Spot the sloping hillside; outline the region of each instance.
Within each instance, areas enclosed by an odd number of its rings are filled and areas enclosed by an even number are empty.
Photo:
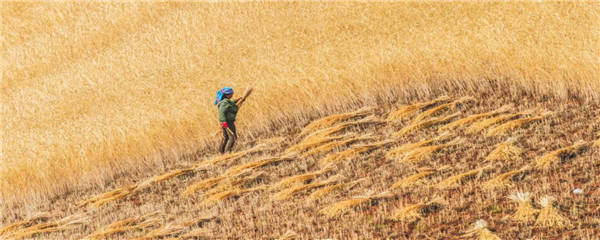
[[[528,98],[504,98],[500,94],[483,96],[447,96],[392,105],[371,105],[349,112],[329,115],[278,135],[266,135],[241,143],[235,152],[225,155],[203,152],[182,158],[170,171],[158,176],[136,177],[122,176],[108,192],[73,192],[54,200],[43,207],[42,212],[27,212],[24,207],[2,217],[1,238],[137,239],[252,238],[337,238],[408,238],[551,239],[563,238],[592,239],[600,237],[600,153],[599,148],[600,108],[595,105],[572,102],[535,101]]]

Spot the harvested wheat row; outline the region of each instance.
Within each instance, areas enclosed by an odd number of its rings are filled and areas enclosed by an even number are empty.
[[[518,203],[519,205],[516,211],[512,216],[512,219],[518,222],[527,223],[533,222],[539,210],[533,208],[531,201],[531,194],[528,192],[518,192],[509,196],[509,200],[510,199]]]
[[[95,231],[89,235],[83,238],[82,240],[93,240],[104,239],[113,234],[134,230],[136,229],[135,222],[139,220],[136,218],[128,218],[126,219],[120,220],[107,225]]]
[[[420,147],[431,144],[434,140],[435,139],[430,139],[415,143],[404,144],[391,150],[386,153],[386,157],[392,159],[403,155],[407,152]]]
[[[559,163],[562,159],[575,156],[582,153],[582,152],[586,151],[590,144],[590,143],[583,141],[577,141],[574,145],[558,149],[544,155],[536,160],[536,167],[545,169],[549,168],[553,166],[553,164]]]
[[[455,113],[448,116],[442,117],[435,117],[425,121],[418,122],[414,122],[410,125],[406,126],[397,132],[392,135],[395,137],[399,137],[412,132],[431,127],[435,125],[442,124],[448,122],[454,118],[460,115],[462,113]]]
[[[450,109],[455,109],[458,105],[466,103],[475,102],[475,99],[472,97],[463,97],[461,98],[449,103],[443,104],[427,110],[423,112],[416,116],[413,120],[413,122],[420,122],[426,118],[433,116],[440,112]]]
[[[231,190],[233,189],[242,188],[246,185],[253,183],[260,179],[266,174],[262,172],[253,173],[248,170],[234,176],[230,176],[226,178],[217,185],[210,189],[206,191],[205,195],[210,195]],[[249,172],[251,174],[246,176]]]
[[[437,171],[426,170],[428,171],[423,171],[419,173],[411,175],[396,182],[390,187],[390,190],[393,190],[410,186],[415,184],[417,181],[429,176],[435,173]]]
[[[495,110],[489,112],[472,115],[455,121],[441,127],[440,130],[445,131],[453,130],[458,128],[465,127],[470,124],[481,119],[495,116],[495,115],[507,112],[513,109],[514,108],[510,105],[505,105]]]
[[[343,214],[357,206],[363,203],[368,202],[372,200],[385,199],[394,197],[395,195],[387,193],[383,193],[371,196],[359,197],[337,202],[329,205],[319,210],[319,213],[326,216],[326,217],[331,218],[339,216]]]
[[[308,201],[315,201],[334,191],[345,189],[345,190],[349,190],[367,179],[363,178],[350,182],[344,183],[340,183],[333,185],[324,187],[324,188],[317,190],[309,195],[307,198]]]
[[[0,229],[0,236],[3,236],[10,233],[15,230],[21,227],[31,225],[39,221],[44,221],[54,216],[49,213],[45,212],[43,212],[35,215],[24,220],[6,226]]]
[[[538,116],[534,117],[525,118],[512,120],[492,128],[487,132],[487,136],[495,136],[504,135],[513,130],[517,128],[521,128],[534,122],[540,121],[545,118],[551,114],[551,112],[544,112]]]
[[[144,235],[136,238],[131,239],[134,240],[143,240],[162,239],[167,236],[172,235],[178,234],[183,232],[187,226],[176,224],[166,224],[157,229],[155,229]]]
[[[166,173],[162,175],[151,178],[150,183],[148,184],[139,184],[138,187],[145,187],[155,183],[161,182],[190,172],[194,170],[194,168],[186,168],[184,169],[180,169],[174,170],[170,172]]]
[[[260,187],[256,187],[247,189],[243,189],[237,188],[214,193],[208,193],[206,194],[204,200],[198,205],[206,207],[210,205],[213,205],[218,202],[226,199],[239,196],[242,194],[248,193],[250,192],[259,191],[267,189],[267,187],[265,186],[258,186]]]
[[[190,195],[198,191],[205,190],[214,187],[227,177],[224,176],[218,176],[220,177],[216,177],[203,180],[196,183],[187,187],[185,191],[182,192],[182,195]]]
[[[506,114],[487,119],[481,120],[473,124],[468,128],[467,128],[465,132],[471,134],[479,133],[480,132],[496,124],[504,122],[520,116],[521,116],[521,113],[514,113],[510,114]]]
[[[359,156],[359,155],[382,147],[395,142],[393,139],[388,141],[384,141],[363,145],[356,146],[353,148],[340,152],[331,154],[324,158],[319,161],[320,165],[324,166],[333,163],[337,163],[349,159]]]
[[[430,146],[418,147],[404,153],[402,157],[399,161],[405,163],[415,163],[424,161],[430,159],[433,154],[445,148],[457,145],[462,143],[464,141],[461,139],[456,139],[444,144]]]
[[[436,211],[440,209],[442,205],[440,200],[436,199],[431,201],[423,203],[412,204],[400,209],[397,209],[392,215],[389,219],[393,221],[412,222],[421,218],[426,214]]]
[[[330,115],[314,121],[309,124],[305,127],[303,129],[299,136],[306,136],[309,132],[313,132],[322,128],[331,126],[331,125],[353,118],[364,116],[371,113],[374,109],[370,107],[365,107],[353,112]]]
[[[354,143],[364,141],[375,140],[376,138],[372,136],[362,136],[358,137],[354,137],[346,140],[334,142],[331,142],[321,146],[312,149],[303,153],[301,157],[308,157],[323,154],[329,152],[334,149],[337,148],[343,147]]]
[[[333,137],[326,137],[309,139],[301,142],[297,144],[291,146],[284,151],[285,153],[300,152],[306,150],[306,149],[321,145],[326,144],[330,142],[340,140],[345,138],[347,136],[335,136]]]
[[[332,177],[331,179],[323,180],[325,181],[311,183],[307,184],[293,186],[287,189],[281,191],[277,193],[273,196],[273,199],[281,201],[286,200],[301,192],[306,191],[310,191],[310,190],[326,186],[340,181],[340,177]]]
[[[487,181],[483,184],[483,187],[488,189],[492,189],[504,187],[510,184],[510,179],[521,174],[523,174],[529,171],[529,167],[524,167],[524,168],[507,172],[499,175]]]
[[[513,159],[517,158],[523,153],[523,149],[520,148],[513,145],[514,139],[513,141],[512,139],[505,142],[496,145],[495,149],[491,151],[485,159],[487,161],[493,162],[502,161],[509,161]]]
[[[442,96],[442,97],[435,99],[431,101],[402,106],[397,110],[389,114],[386,120],[391,121],[396,121],[401,120],[406,117],[410,115],[414,114],[424,108],[441,103],[445,103],[451,100],[450,98],[446,96]]]
[[[555,201],[554,197],[546,196],[541,198],[539,202],[542,207],[542,209],[539,214],[536,220],[535,224],[536,226],[560,228],[567,227],[571,226],[570,221],[566,218],[560,215],[559,213],[552,205]]]
[[[34,235],[44,233],[58,231],[60,230],[57,223],[39,223],[19,230],[3,236],[7,239],[22,239],[34,236]]]
[[[261,152],[269,149],[269,147],[273,145],[270,144],[259,144],[247,150],[231,153],[230,153],[220,156],[215,157],[195,164],[193,168],[197,170],[206,168],[207,167],[212,167],[216,164],[219,164],[223,162],[229,162],[234,161],[250,154]]]
[[[481,175],[486,168],[487,170],[487,167],[482,167],[484,168],[480,168],[465,172],[466,173],[459,174],[448,178],[442,181],[435,185],[439,188],[447,188],[455,186],[459,184],[468,178],[473,177],[477,175]]]
[[[317,178],[317,177],[326,173],[332,170],[334,165],[330,164],[319,170],[303,174],[288,177],[284,179],[283,179],[276,184],[271,187],[271,189],[276,190],[278,190],[289,187],[289,186],[300,183]]]
[[[226,172],[227,175],[234,175],[241,172],[241,171],[249,169],[253,169],[265,166],[271,164],[278,163],[284,161],[288,161],[293,160],[293,157],[284,156],[282,157],[273,157],[264,159],[257,161],[247,163],[229,168]]]
[[[336,134],[344,131],[350,128],[357,127],[363,127],[369,125],[387,124],[387,121],[381,120],[375,116],[372,115],[358,121],[348,122],[342,123],[337,125],[314,132],[306,136],[302,141],[303,142],[311,141]]]
[[[466,232],[467,233],[462,236],[464,238],[472,238],[477,235],[477,239],[482,240],[501,240],[499,237],[488,229],[488,225],[486,221],[481,219],[477,221],[476,221],[472,229]]]

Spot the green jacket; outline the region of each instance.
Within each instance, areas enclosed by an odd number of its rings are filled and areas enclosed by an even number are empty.
[[[234,122],[238,110],[238,106],[236,105],[237,101],[238,100],[233,100],[226,98],[223,99],[223,100],[218,103],[218,118],[219,122]]]

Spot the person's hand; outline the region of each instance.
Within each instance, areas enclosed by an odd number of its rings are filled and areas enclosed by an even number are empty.
[[[227,122],[222,122],[221,124],[223,128],[228,128],[228,126]]]

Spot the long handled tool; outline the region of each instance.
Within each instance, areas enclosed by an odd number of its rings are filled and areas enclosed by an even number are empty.
[[[253,90],[253,88],[248,88],[250,89],[246,89],[246,90],[241,98],[239,98],[237,102],[237,106],[240,107],[242,104],[252,92]]]

